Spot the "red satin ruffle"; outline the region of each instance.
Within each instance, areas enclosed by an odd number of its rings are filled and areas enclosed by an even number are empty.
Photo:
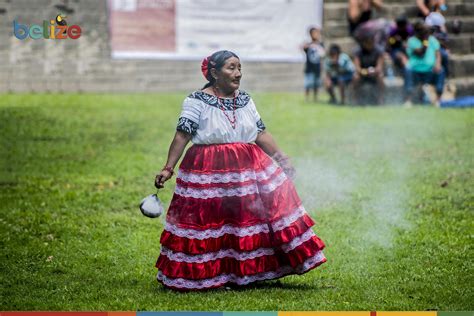
[[[166,221],[183,228],[202,229],[218,228],[223,225],[228,224],[240,226],[250,226],[277,220],[283,217],[290,215],[297,207],[301,205],[301,201],[297,194],[293,184],[288,180],[269,194],[259,193],[246,195],[241,197],[237,196],[201,199],[180,196],[176,194],[174,195],[168,211]]]
[[[234,274],[237,276],[243,276],[256,274],[271,271],[275,271],[282,266],[290,266],[294,268],[303,263],[306,259],[315,255],[320,249],[320,242],[317,237],[314,237],[287,253],[278,252],[274,255],[266,255],[241,261],[231,257],[227,257],[220,259],[199,263],[195,263],[181,262],[169,260],[167,256],[161,255],[156,266],[165,275],[175,278],[183,278],[196,280],[203,279],[212,278],[222,274]]]
[[[304,216],[299,218],[288,227],[276,232],[271,235],[268,233],[262,233],[241,237],[231,234],[226,234],[218,238],[210,238],[201,240],[177,236],[165,230],[161,236],[160,243],[164,246],[176,252],[182,252],[195,255],[218,251],[222,249],[233,249],[242,252],[247,252],[261,248],[266,248],[277,247],[290,242],[295,238],[306,232],[315,222],[307,215]],[[322,250],[323,243],[320,248]]]
[[[185,156],[179,168],[184,171],[190,171],[204,174],[218,172],[233,172],[247,170],[259,170],[264,169],[272,162],[271,158],[262,151],[257,145],[244,143],[232,143],[230,144],[196,145],[191,146],[187,151]]]

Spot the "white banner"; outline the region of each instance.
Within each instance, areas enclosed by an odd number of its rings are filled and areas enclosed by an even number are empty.
[[[116,58],[159,58],[182,59],[200,59],[218,50],[227,49],[233,51],[246,60],[293,61],[302,61],[301,43],[309,38],[308,31],[310,26],[322,26],[322,0],[215,0],[109,0],[112,55]]]

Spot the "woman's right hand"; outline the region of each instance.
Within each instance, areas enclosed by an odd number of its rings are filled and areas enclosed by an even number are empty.
[[[294,180],[296,175],[296,171],[292,164],[291,163],[289,157],[284,154],[280,152],[276,152],[272,157],[283,170],[286,175],[291,179]]]
[[[167,170],[163,170],[158,174],[156,175],[155,180],[155,187],[158,189],[160,189],[164,187],[164,183],[170,179],[172,177],[173,173]]]

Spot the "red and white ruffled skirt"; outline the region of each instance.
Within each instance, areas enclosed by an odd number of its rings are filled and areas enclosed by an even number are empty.
[[[187,151],[179,168],[174,195],[167,213],[165,227],[160,239],[161,251],[156,264],[158,271],[157,279],[168,287],[181,290],[199,290],[219,287],[228,283],[243,285],[256,281],[273,279],[292,274],[302,274],[327,261],[322,252],[325,243],[311,231],[314,223],[303,207],[292,182],[278,165],[255,144],[233,143],[231,144],[194,145]]]

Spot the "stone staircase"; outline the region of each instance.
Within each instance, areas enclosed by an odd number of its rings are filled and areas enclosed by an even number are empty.
[[[470,0],[447,0],[448,9],[444,14],[446,18],[449,37],[449,42],[451,54],[450,66],[452,75],[449,80],[457,86],[457,96],[474,95],[474,51],[474,1]],[[326,45],[333,43],[339,44],[344,51],[350,53],[356,46],[354,40],[348,36],[347,11],[347,0],[325,0],[324,5],[324,18],[323,33]],[[416,12],[415,0],[384,0],[384,9],[376,13],[376,17],[383,17],[392,19],[401,14],[406,14],[411,22],[417,21]],[[400,95],[401,90],[402,80],[398,79],[391,83],[390,91],[387,91],[389,99],[394,100],[393,96]],[[458,35],[451,33],[453,19],[459,19],[462,23],[462,32]]]

